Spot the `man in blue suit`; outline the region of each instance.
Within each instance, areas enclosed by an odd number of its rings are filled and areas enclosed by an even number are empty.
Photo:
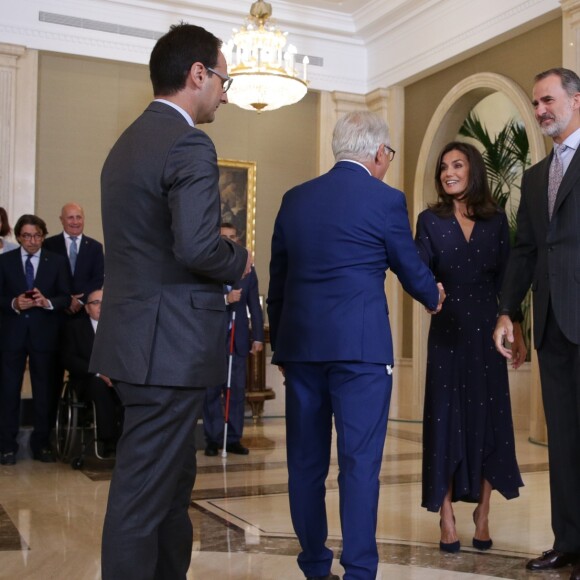
[[[62,207],[60,218],[63,228],[63,232],[47,238],[44,243],[44,247],[48,250],[64,256],[68,260],[71,277],[72,291],[72,300],[68,312],[72,314],[84,313],[83,306],[86,302],[89,293],[104,286],[104,257],[103,246],[99,241],[84,235],[84,224],[85,218],[83,209],[78,203],[70,202]]]
[[[58,340],[62,318],[62,311],[70,305],[70,283],[65,258],[43,249],[43,241],[47,233],[46,223],[36,215],[26,214],[20,217],[14,229],[20,247],[0,256],[0,322],[2,329],[0,338],[0,465],[15,465],[18,448],[17,437],[19,429],[20,394],[27,358],[29,366],[34,408],[34,429],[30,439],[30,444],[34,459],[44,462],[55,462],[50,443],[50,435],[55,417],[56,370],[58,365]]]
[[[325,546],[327,535],[325,483],[329,468],[333,415],[337,434],[340,505],[343,545],[341,563],[346,570],[345,580],[374,580],[379,563],[375,537],[379,490],[379,476],[386,432],[392,382],[393,352],[384,285],[387,268],[394,270],[405,289],[431,312],[439,311],[445,292],[418,257],[411,235],[404,194],[382,182],[395,152],[390,148],[388,126],[377,114],[356,111],[341,118],[334,129],[332,147],[337,164],[328,173],[286,192],[274,228],[267,304],[274,364],[279,365],[286,378],[286,414],[290,509],[294,527],[302,548],[297,561],[306,578],[338,580],[330,571],[334,553]]]
[[[240,443],[244,425],[245,391],[248,355],[261,351],[264,343],[263,314],[259,299],[258,280],[253,265],[249,274],[233,285],[224,285],[224,296],[228,312],[228,327],[231,327],[232,313],[236,314],[233,345],[228,425],[226,451],[233,454],[247,455],[250,451]],[[224,428],[224,415],[222,401],[222,393],[227,396],[226,384],[206,389],[203,417],[204,431],[207,445],[205,451],[205,456],[216,456],[223,442]],[[237,230],[232,223],[224,222],[221,226],[221,236],[234,242],[239,243]],[[228,354],[230,349],[231,328],[228,328]],[[248,311],[251,321],[251,334],[248,316]]]

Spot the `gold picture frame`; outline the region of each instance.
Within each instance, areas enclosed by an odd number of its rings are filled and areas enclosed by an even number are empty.
[[[230,222],[235,226],[238,233],[240,244],[246,247],[255,255],[255,214],[256,192],[256,163],[225,159],[218,159],[219,173],[219,187],[221,199],[221,208],[222,222]]]

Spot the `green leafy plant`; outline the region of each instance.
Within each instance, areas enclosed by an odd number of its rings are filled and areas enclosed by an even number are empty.
[[[516,209],[512,207],[508,203],[514,191],[520,191],[521,176],[526,169],[531,164],[529,143],[524,125],[512,119],[493,137],[476,114],[470,113],[459,130],[459,134],[477,141],[482,145],[482,154],[486,168],[491,191],[495,200],[506,212],[510,229],[510,236],[513,244],[516,232]],[[531,332],[531,295],[529,291],[521,307],[524,319],[522,323],[522,328],[528,351],[528,361],[530,356]]]

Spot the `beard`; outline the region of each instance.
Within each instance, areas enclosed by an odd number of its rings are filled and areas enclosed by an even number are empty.
[[[539,120],[540,124],[540,129],[543,135],[553,138],[558,136],[564,132],[571,122],[574,112],[571,104],[570,108],[559,116],[548,114],[543,115]],[[554,121],[550,125],[546,126],[541,125],[541,122],[546,119],[550,119]]]

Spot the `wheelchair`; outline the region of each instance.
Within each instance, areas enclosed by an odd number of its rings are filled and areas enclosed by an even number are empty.
[[[70,462],[71,467],[76,470],[81,469],[84,464],[87,451],[91,445],[94,446],[94,454],[97,459],[103,460],[108,459],[100,454],[97,430],[94,402],[86,402],[80,399],[74,387],[67,380],[63,386],[62,392],[58,405],[56,423],[56,450],[57,458],[63,462]]]

